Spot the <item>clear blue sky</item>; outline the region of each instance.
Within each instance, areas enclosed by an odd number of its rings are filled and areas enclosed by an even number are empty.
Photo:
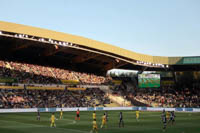
[[[196,55],[200,56],[200,0],[0,0],[0,20],[33,26],[78,35],[107,43],[136,52],[153,55],[170,56],[192,56]]]

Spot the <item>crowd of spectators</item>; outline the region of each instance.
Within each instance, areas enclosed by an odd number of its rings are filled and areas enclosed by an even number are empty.
[[[102,84],[108,81],[108,78],[103,77],[92,74],[84,73],[77,72],[64,69],[57,68],[44,66],[30,64],[14,62],[10,61],[4,61],[0,60],[0,79],[1,77],[6,78],[14,78],[20,83],[30,83],[49,84],[61,84],[62,82],[62,80],[69,80],[78,81],[79,83],[86,84]]]
[[[91,100],[92,98],[93,104],[97,99],[99,103],[98,102],[97,106],[101,105],[110,104],[110,100],[107,95],[104,94],[106,93],[101,90],[97,88],[92,88],[94,89],[86,89],[88,90],[84,91],[84,95],[86,95],[90,97]]]
[[[139,91],[131,96],[134,99],[149,105],[149,106],[162,107],[200,107],[200,90],[198,89],[187,89],[189,88],[182,89],[176,90],[178,89],[166,89],[162,88],[161,90],[150,90],[146,89],[145,91]]]
[[[98,106],[106,104],[110,102],[109,98],[105,94],[104,92],[97,88],[89,89],[83,91],[73,91],[63,90],[65,91],[57,90],[28,90],[24,89],[14,90],[16,89],[11,90],[1,89],[0,92],[0,108],[23,108],[46,107],[90,107],[96,105]],[[21,63],[9,61],[4,61],[0,60],[0,79],[10,78],[15,79],[18,83],[33,84],[62,84],[62,80],[71,81],[76,81],[82,84],[95,84],[99,85],[107,82],[112,79],[104,77],[91,74],[77,72],[64,69],[38,65],[32,64]],[[130,83],[128,86],[128,82],[124,82],[119,86],[113,87],[112,92],[116,95],[121,96],[126,99],[132,101],[132,105],[142,106],[165,107],[200,107],[200,87],[189,88],[182,89],[168,88],[150,89],[148,88],[144,89],[140,89]]]
[[[63,107],[87,107],[100,106],[104,106],[104,104],[108,104],[111,102],[110,101],[106,96],[104,92],[97,88],[89,88],[84,91],[79,91],[59,90],[36,90],[16,89],[0,89],[0,108],[42,108]],[[98,99],[99,103],[97,105],[96,102]]]
[[[166,88],[143,88],[133,88],[130,90],[129,90],[123,86],[118,86],[113,89],[113,93],[116,93],[123,96],[127,99],[133,102],[131,103],[136,106],[142,106],[161,107],[200,107],[200,89],[198,88],[194,88],[190,89],[186,88],[184,89]]]

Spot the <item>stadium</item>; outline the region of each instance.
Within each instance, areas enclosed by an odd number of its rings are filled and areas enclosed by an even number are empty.
[[[18,133],[33,132],[41,133],[45,132],[54,133],[62,133],[66,132],[77,133],[87,133],[92,130],[94,118],[93,114],[95,110],[95,119],[99,133],[130,133],[134,132],[141,133],[160,133],[163,129],[163,124],[161,118],[164,110],[168,113],[175,111],[175,124],[170,123],[171,116],[169,116],[164,132],[175,133],[199,133],[200,129],[199,123],[200,119],[200,72],[200,56],[172,57],[152,56],[134,52],[108,44],[79,36],[23,25],[0,21],[0,122],[0,133],[7,133],[14,132]],[[117,75],[107,72],[112,69],[135,70],[137,72],[131,75]],[[52,113],[55,113],[55,118],[56,128],[50,128]],[[105,126],[101,129],[102,117],[106,111]],[[77,115],[80,109],[80,115],[79,119],[74,119]],[[123,112],[123,124],[122,122],[120,112]]]

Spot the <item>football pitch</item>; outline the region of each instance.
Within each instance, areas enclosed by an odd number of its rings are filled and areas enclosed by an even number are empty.
[[[50,128],[50,119],[51,113],[41,113],[41,121],[36,120],[37,113],[12,113],[0,114],[0,133],[89,133],[92,128],[92,112],[85,112],[81,111],[80,114],[80,121],[75,121],[75,112],[64,112],[63,116],[65,117],[61,120],[59,118],[59,111],[55,115],[58,120],[56,120],[56,128]],[[119,111],[108,111],[108,115],[109,117],[107,125],[107,129],[98,129],[98,133],[163,133],[162,129],[163,125],[161,121],[161,112],[140,112],[140,117],[139,122],[136,121],[135,116],[135,111],[122,111],[124,119],[125,127],[121,128],[118,127],[119,117]],[[175,113],[176,117],[175,119],[176,121],[175,125],[168,124],[165,133],[200,133],[200,113]],[[98,111],[96,112],[98,128],[100,127],[101,123],[101,117],[104,112],[102,111]]]

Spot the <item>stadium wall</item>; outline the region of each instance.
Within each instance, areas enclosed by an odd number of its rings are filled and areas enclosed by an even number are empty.
[[[114,110],[118,111],[123,110],[131,110],[135,111],[133,110],[148,111],[163,111],[163,109],[165,109],[165,111],[169,111],[182,112],[200,112],[200,108],[161,108],[147,107],[94,107],[96,108],[90,107],[79,107],[81,108],[75,107],[77,108],[62,108],[62,110],[65,112],[72,111],[76,111],[78,109],[81,111],[104,111],[102,110],[109,111]],[[12,113],[33,112],[37,112],[39,110],[41,112],[59,112],[61,109],[61,108],[30,108],[26,109],[28,108],[25,108],[21,109],[0,109],[0,113]]]

